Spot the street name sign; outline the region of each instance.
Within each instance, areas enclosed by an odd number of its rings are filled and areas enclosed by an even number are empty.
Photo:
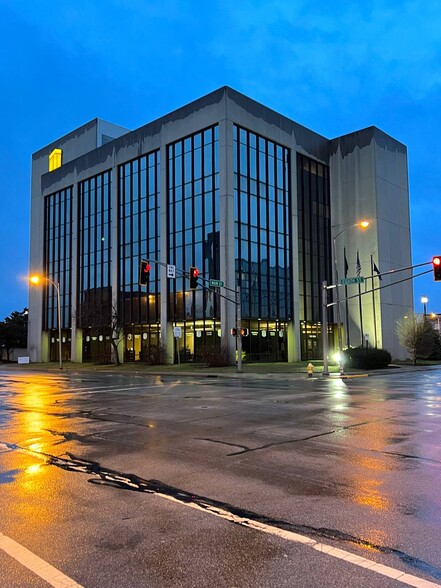
[[[212,279],[210,279],[209,282],[209,286],[212,287],[222,287],[224,286],[224,282],[220,280]]]
[[[357,284],[365,283],[364,282],[364,277],[361,276],[359,277],[346,278],[340,279],[340,285]]]

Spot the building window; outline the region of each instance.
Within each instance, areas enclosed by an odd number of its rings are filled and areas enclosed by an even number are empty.
[[[174,264],[178,270],[187,272],[192,265],[198,268],[201,283],[205,279],[219,279],[219,236],[220,224],[219,201],[219,147],[218,126],[216,125],[167,146],[167,184],[169,206],[168,215],[169,263]],[[211,320],[219,317],[219,307],[217,297],[211,292],[201,287],[194,291],[190,290],[188,276],[183,276],[178,272],[175,280],[170,280],[169,313],[170,320],[179,321]],[[193,341],[197,342],[202,337],[195,337]]]
[[[58,148],[52,151],[49,155],[49,172],[53,171],[58,168],[61,167],[62,163],[62,150]]]
[[[158,323],[160,319],[160,266],[157,262],[160,256],[160,151],[156,150],[148,154],[119,166],[119,186],[118,190],[119,202],[119,305],[124,325]],[[147,286],[140,286],[139,281],[139,264],[141,259],[150,261],[149,281]]]
[[[236,281],[241,287],[243,318],[258,319],[290,320],[292,316],[291,209],[290,168],[289,149],[245,129],[235,125],[233,129],[235,228],[236,268]]]
[[[101,326],[109,328],[111,317],[112,294],[111,287],[111,172],[107,171],[79,183],[78,218],[79,235],[78,248],[78,298],[79,326],[84,328],[90,326],[96,327]]]
[[[324,280],[332,283],[331,250],[330,206],[329,171],[327,166],[298,153],[297,158],[298,228],[299,282],[299,318],[302,323],[301,335],[302,341],[302,359],[322,357],[320,329],[322,318],[321,285]],[[332,311],[327,319],[332,322]]]
[[[60,296],[61,328],[68,329],[71,325],[71,263],[72,229],[71,221],[72,217],[72,187],[69,187],[45,197],[44,253],[43,266],[44,275],[50,280],[60,285]],[[56,289],[47,282],[44,297],[43,330],[58,329],[58,306]]]

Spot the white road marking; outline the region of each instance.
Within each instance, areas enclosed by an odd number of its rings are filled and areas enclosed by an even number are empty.
[[[285,530],[260,522],[247,519],[231,513],[220,508],[208,505],[203,507],[196,503],[183,502],[165,494],[159,493],[155,493],[156,495],[176,503],[190,507],[203,512],[207,512],[224,519],[237,524],[279,537],[286,540],[302,544],[327,555],[341,559],[349,563],[390,578],[407,585],[417,588],[441,588],[441,584],[435,583],[418,577],[354,554],[345,550],[321,543],[315,540],[303,535]]]
[[[82,586],[36,555],[12,539],[0,533],[0,548],[14,559],[55,588],[83,588]]]
[[[126,388],[122,388],[119,386],[114,385],[114,386],[99,387],[71,388],[64,388],[59,392],[66,394],[73,392],[80,393],[110,392],[117,391],[124,391],[140,389],[151,389],[156,388],[157,390],[158,385],[134,385]]]

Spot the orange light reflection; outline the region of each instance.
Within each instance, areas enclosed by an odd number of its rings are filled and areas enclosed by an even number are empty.
[[[59,429],[59,419],[57,415],[62,409],[55,404],[56,394],[60,389],[62,381],[58,376],[27,374],[16,378],[11,383],[10,388],[16,413],[10,424],[12,435],[11,441],[25,451],[15,450],[4,455],[9,469],[20,472],[15,478],[11,503],[12,516],[10,526],[4,531],[16,534],[26,528],[26,533],[39,537],[44,536],[45,528],[60,516],[63,502],[58,499],[64,490],[65,479],[56,468],[44,467],[47,462],[47,454],[51,454],[51,445],[55,441],[50,431]],[[29,520],[33,523],[29,529]]]

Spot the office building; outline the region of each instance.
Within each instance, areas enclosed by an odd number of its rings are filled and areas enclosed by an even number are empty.
[[[404,356],[395,336],[395,323],[413,304],[411,281],[369,292],[392,281],[388,274],[380,281],[377,273],[411,266],[409,206],[406,147],[374,126],[330,140],[226,86],[133,131],[95,119],[33,154],[30,271],[47,277],[45,285],[30,288],[29,317],[29,350],[32,361],[58,361],[58,312],[57,287],[59,283],[63,359],[75,361],[109,361],[114,338],[123,361],[143,360],[160,344],[166,349],[168,361],[186,361],[198,361],[210,347],[227,347],[233,360],[236,342],[230,331],[236,326],[236,287],[240,287],[242,326],[249,331],[242,341],[248,361],[292,361],[322,357],[322,281],[333,284],[335,268],[340,278],[365,277],[364,282],[339,287],[343,345],[369,345],[387,348],[395,358]],[[336,306],[328,307],[330,348],[337,347]],[[199,270],[197,289],[190,289],[188,273],[191,266]],[[150,269],[140,285],[140,260],[148,261]],[[367,231],[358,231],[354,223],[366,218],[371,222]],[[209,287],[209,280],[222,281],[225,287]],[[329,304],[336,289],[329,289]]]

